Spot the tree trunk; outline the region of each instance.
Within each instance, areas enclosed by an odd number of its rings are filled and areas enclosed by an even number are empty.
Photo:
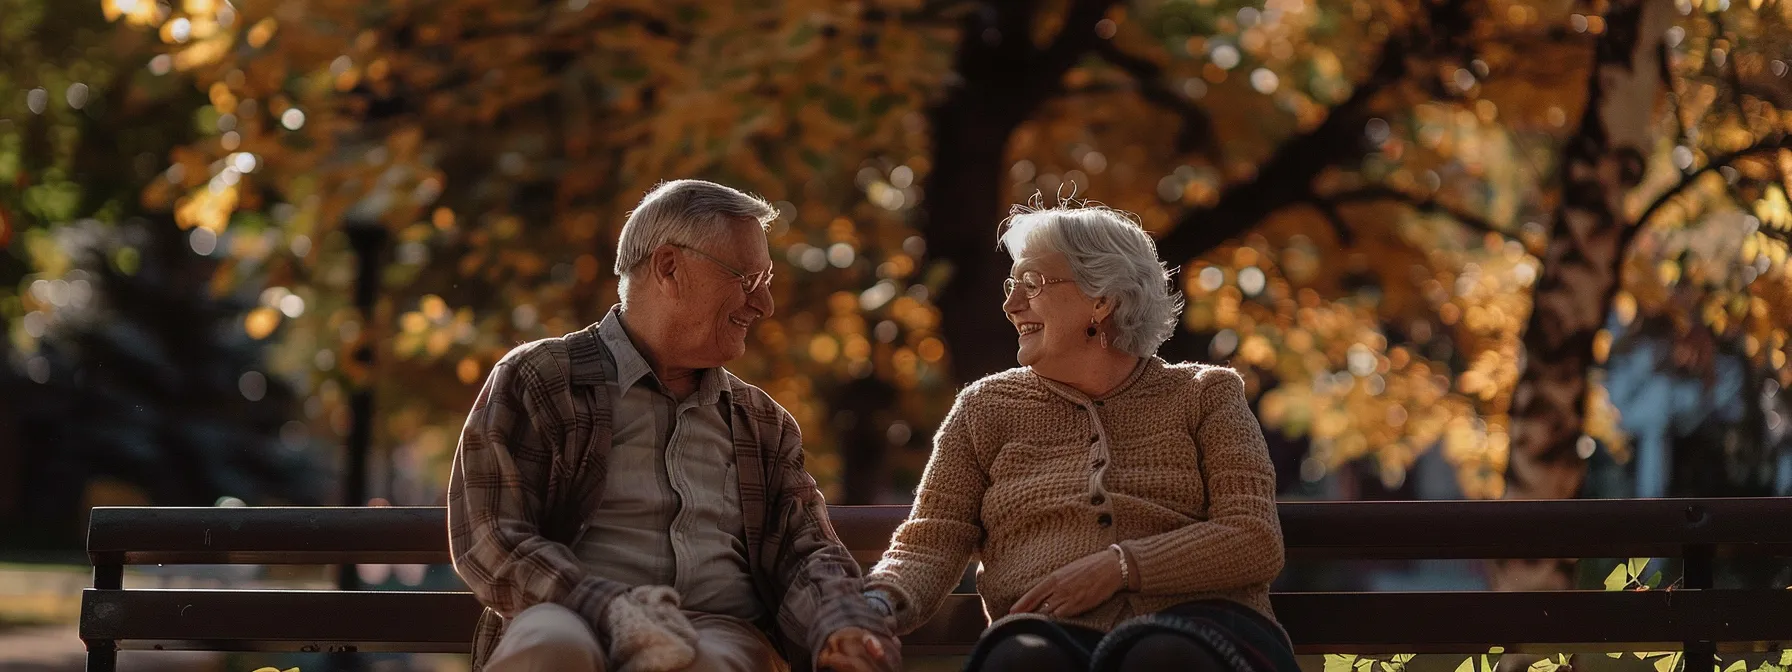
[[[1623,212],[1622,199],[1641,180],[1652,141],[1653,114],[1661,91],[1662,37],[1672,18],[1665,0],[1617,0],[1605,16],[1606,31],[1597,42],[1586,107],[1576,132],[1564,145],[1561,163],[1561,198],[1553,222],[1522,343],[1520,379],[1514,393],[1510,421],[1511,442],[1505,499],[1555,499],[1576,497],[1583,486],[1592,439],[1584,437],[1589,368],[1595,364],[1594,341],[1618,289],[1630,223]],[[1572,588],[1572,561],[1496,562],[1490,581],[1495,589]]]
[[[1622,197],[1640,181],[1651,146],[1655,104],[1661,92],[1660,66],[1661,40],[1670,20],[1669,7],[1663,1],[1627,0],[1614,3],[1606,18],[1607,32],[1598,40],[1587,105],[1578,130],[1563,148],[1561,202],[1555,214],[1523,340],[1523,366],[1513,399],[1511,419],[1512,444],[1506,498],[1572,498],[1580,491],[1586,467],[1581,444],[1588,384],[1587,369],[1594,364],[1594,337],[1603,324],[1618,288],[1624,256],[1624,231],[1633,225],[1623,214]]]
[[[1045,101],[1061,92],[1064,73],[1097,43],[1094,27],[1116,0],[1077,0],[1069,6],[1061,33],[1045,49],[1035,46],[1031,37],[1040,4],[1029,0],[986,2],[966,16],[954,65],[955,78],[940,103],[931,110],[932,167],[924,182],[921,227],[932,259],[949,261],[951,274],[934,300],[941,313],[941,331],[950,347],[952,376],[962,384],[1015,365],[1013,330],[1002,314],[1000,286],[1009,266],[1005,255],[996,249],[996,228],[1007,212],[1007,147],[1012,133]]]

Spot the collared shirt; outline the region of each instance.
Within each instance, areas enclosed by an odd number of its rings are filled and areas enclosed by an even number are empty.
[[[456,572],[486,608],[473,635],[473,669],[478,671],[503,634],[505,620],[536,604],[555,602],[581,615],[605,642],[609,637],[603,618],[609,603],[630,587],[593,573],[571,550],[583,525],[605,496],[615,414],[603,362],[610,357],[595,324],[566,336],[535,341],[515,348],[494,366],[471,408],[455,454],[447,496],[449,544]],[[740,483],[740,509],[753,580],[768,614],[761,621],[796,670],[808,669],[830,634],[849,626],[887,635],[886,621],[860,597],[862,572],[831,527],[823,497],[805,470],[800,431],[793,417],[760,389],[722,370],[731,440]]]
[[[620,313],[610,313],[600,324],[597,332],[609,351],[607,384],[615,404],[611,457],[604,498],[586,521],[586,529],[573,549],[579,558],[601,576],[630,585],[670,585],[679,591],[684,609],[756,620],[762,611],[750,578],[740,507],[738,474],[734,464],[730,430],[724,413],[722,372],[712,369],[700,372],[697,391],[680,402],[669,393],[626,333]]]

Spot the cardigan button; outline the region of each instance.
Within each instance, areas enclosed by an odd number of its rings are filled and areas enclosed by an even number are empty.
[[[1090,443],[1093,444],[1099,443],[1100,439],[1100,435],[1095,435],[1090,437]]]
[[[1112,515],[1105,513],[1098,515],[1097,521],[1100,526],[1105,528],[1112,525]]]
[[[1090,498],[1090,502],[1092,505],[1099,506],[1103,504],[1106,501],[1104,496],[1099,494],[1095,494]]]

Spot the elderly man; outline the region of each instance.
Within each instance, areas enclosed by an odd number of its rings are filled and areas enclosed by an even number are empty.
[[[771,263],[764,229],[777,213],[765,201],[718,184],[683,179],[654,188],[630,215],[621,233],[616,261],[622,302],[599,323],[576,333],[519,346],[496,364],[474,404],[455,455],[448,496],[450,544],[456,570],[487,608],[474,637],[474,668],[496,672],[523,670],[619,671],[832,669],[845,672],[898,668],[897,648],[882,618],[857,597],[862,587],[860,569],[833,532],[822,497],[804,468],[799,429],[791,415],[764,393],[721,367],[744,352],[748,328],[773,312]]]

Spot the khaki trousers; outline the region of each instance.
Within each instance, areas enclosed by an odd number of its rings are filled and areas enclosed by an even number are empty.
[[[483,669],[487,672],[602,672],[623,667],[623,661],[608,661],[597,637],[578,614],[557,604],[546,603],[530,607],[511,620]],[[789,668],[762,632],[751,623],[735,617],[686,611],[686,615],[697,632],[696,657],[686,672],[785,672]]]

